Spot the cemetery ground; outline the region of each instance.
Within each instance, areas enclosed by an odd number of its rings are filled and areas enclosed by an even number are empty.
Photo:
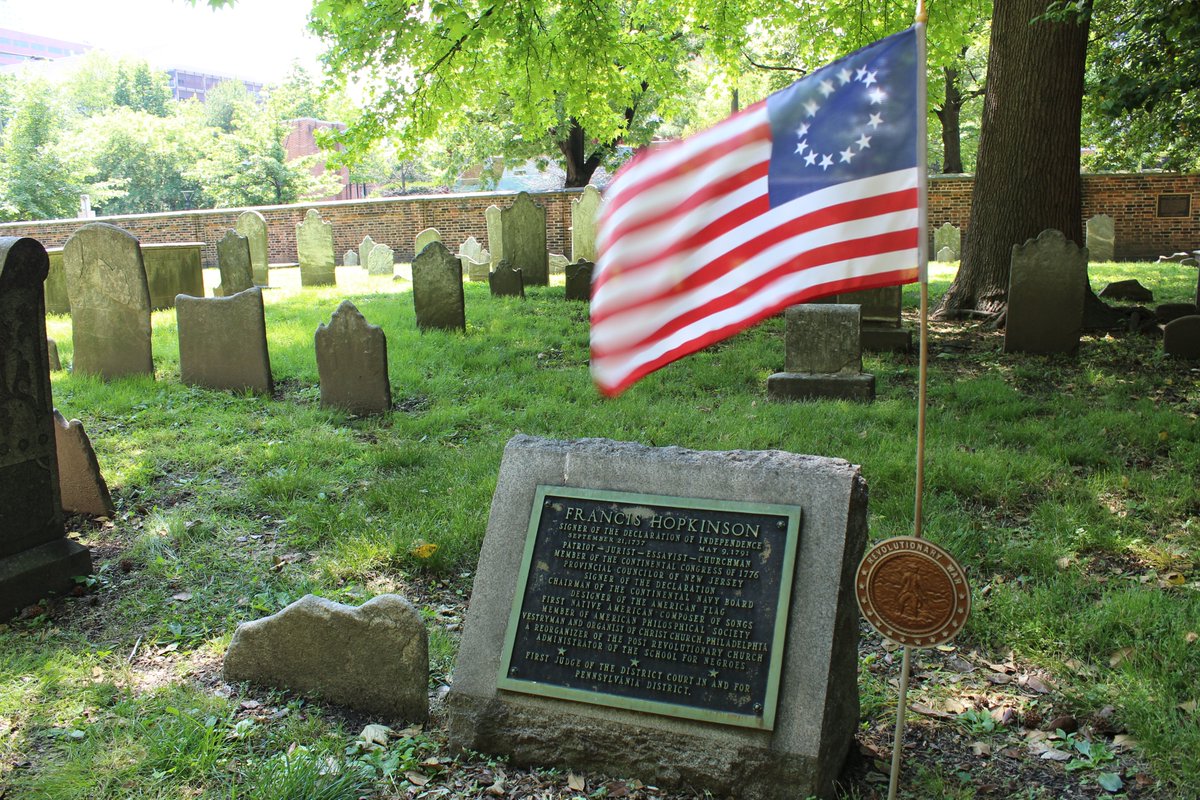
[[[156,378],[108,382],[54,372],[54,401],[65,416],[83,420],[117,505],[113,519],[67,518],[70,535],[92,548],[96,570],[69,596],[38,604],[0,628],[0,798],[666,797],[633,778],[517,768],[485,755],[448,752],[441,712],[504,443],[517,431],[563,439],[594,436],[699,449],[771,449],[839,457],[860,465],[869,484],[871,541],[912,532],[917,375],[916,355],[866,355],[879,387],[875,404],[766,402],[765,378],[783,365],[783,323],[777,318],[653,374],[615,401],[600,398],[587,375],[587,305],[562,301],[562,284],[528,290],[529,300],[490,298],[485,284],[467,284],[467,332],[416,332],[409,284],[341,268],[338,288],[265,290],[274,397],[193,389],[180,384],[175,311],[153,314]],[[971,576],[974,608],[965,633],[945,648],[916,652],[902,797],[1200,797],[1200,365],[1164,358],[1159,340],[1136,334],[1086,335],[1076,358],[1002,354],[1002,335],[967,323],[931,325],[925,534],[954,553]],[[404,594],[419,607],[430,629],[432,722],[423,729],[340,709],[310,698],[220,680],[220,663],[237,623],[277,611],[308,592],[356,605],[383,591]],[[346,298],[387,333],[394,411],[362,419],[320,408],[312,334]],[[864,627],[860,648],[861,727],[843,782],[845,798],[883,797],[900,652]],[[1135,276],[1162,302],[1190,300],[1196,271],[1173,264],[1093,265],[1092,286]],[[47,325],[66,364],[72,357],[69,318],[53,316]],[[953,270],[934,267],[933,300],[948,287]],[[916,287],[905,287],[905,324],[915,324]]]

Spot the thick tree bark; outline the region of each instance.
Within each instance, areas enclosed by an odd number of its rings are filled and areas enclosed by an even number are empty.
[[[935,110],[941,122],[943,151],[943,161],[942,172],[955,174],[964,172],[961,154],[960,114],[964,99],[958,84],[959,71],[951,67],[944,67],[945,87],[945,101],[941,107]]]
[[[936,314],[948,317],[971,309],[996,314],[1006,309],[1011,249],[1048,228],[1060,229],[1069,240],[1082,244],[1080,160],[1080,124],[1087,39],[1087,19],[1066,22],[1030,21],[1047,11],[1049,0],[995,0],[980,144],[969,222],[960,270]]]
[[[564,157],[566,173],[565,187],[569,188],[586,186],[594,173],[602,162],[600,155],[595,153],[588,157],[587,153],[585,132],[576,120],[572,118],[567,136],[558,140],[557,144]]]

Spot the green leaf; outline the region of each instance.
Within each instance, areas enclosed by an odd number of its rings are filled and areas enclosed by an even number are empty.
[[[1124,784],[1118,773],[1106,772],[1098,774],[1096,779],[1098,784],[1107,791],[1114,793],[1121,790]]]

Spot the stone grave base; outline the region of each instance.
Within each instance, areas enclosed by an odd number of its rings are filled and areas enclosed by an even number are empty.
[[[61,538],[0,559],[0,620],[10,618],[23,608],[45,597],[51,592],[67,593],[74,585],[73,580],[74,576],[89,575],[92,570],[90,551],[78,543],[65,538]]]
[[[912,350],[912,332],[901,328],[863,326],[861,330],[861,346],[863,350],[873,352],[884,352],[907,353]]]
[[[781,372],[768,376],[767,387],[768,397],[773,400],[843,399],[861,402],[873,402],[875,398],[875,375],[863,373],[853,374],[821,374]]]

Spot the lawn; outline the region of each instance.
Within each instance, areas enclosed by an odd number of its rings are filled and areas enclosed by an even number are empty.
[[[467,284],[467,332],[417,332],[409,285],[341,267],[337,289],[299,289],[283,270],[264,294],[275,397],[219,393],[181,385],[174,311],[153,314],[155,379],[97,380],[60,371],[52,375],[55,403],[66,417],[84,421],[118,509],[111,521],[69,517],[70,535],[92,548],[96,569],[73,596],[42,603],[0,628],[0,798],[308,798],[440,796],[666,796],[621,776],[571,776],[551,770],[517,770],[496,759],[448,752],[439,716],[423,731],[346,712],[308,698],[221,682],[220,660],[238,623],[274,612],[308,592],[355,605],[389,590],[412,598],[429,622],[434,706],[452,677],[454,654],[504,445],[517,432],[556,438],[600,437],[701,449],[776,449],[843,458],[860,465],[869,484],[871,540],[912,532],[917,374],[916,356],[867,354],[864,368],[877,376],[877,402],[767,403],[765,378],[783,366],[783,322],[777,318],[655,373],[615,400],[602,399],[589,380],[587,308],[562,301],[562,285],[528,290],[529,300],[491,299],[484,284]],[[1200,365],[1164,358],[1159,340],[1139,335],[1086,336],[1075,358],[1003,354],[1002,334],[969,324],[932,324],[924,533],[953,552],[971,576],[974,608],[966,630],[951,646],[919,653],[914,671],[909,759],[903,797],[1200,797],[1200,565]],[[313,334],[344,298],[387,333],[394,411],[363,419],[320,408]],[[859,681],[864,710],[859,745],[846,776],[846,797],[881,797],[879,763],[889,745],[899,653],[864,628]],[[1105,264],[1092,267],[1093,287],[1135,276],[1163,302],[1191,300],[1196,270],[1172,264]],[[70,319],[51,316],[47,326],[66,365],[71,361]],[[394,725],[386,746],[358,738],[368,722]],[[954,270],[935,264],[930,287],[935,303]],[[913,325],[916,287],[905,290],[906,324]]]

